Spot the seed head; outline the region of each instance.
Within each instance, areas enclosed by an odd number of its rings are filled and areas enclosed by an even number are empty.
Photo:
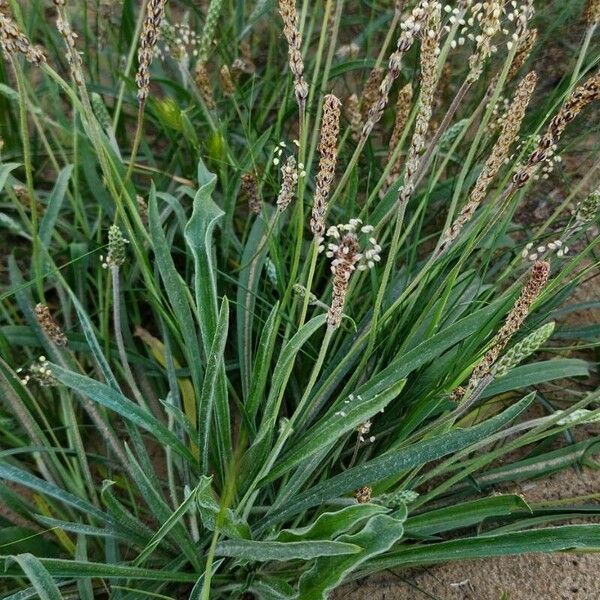
[[[303,110],[308,96],[308,85],[304,78],[304,65],[301,53],[302,37],[299,31],[298,26],[299,20],[295,0],[279,0],[279,10],[283,23],[283,29],[288,45],[289,66],[294,78],[294,85],[296,100],[302,111]]]
[[[490,185],[509,155],[510,148],[517,137],[526,111],[537,82],[537,76],[535,72],[530,72],[520,82],[510,104],[508,111],[503,120],[500,134],[480,174],[467,202],[452,225],[443,237],[441,249],[445,249],[459,234],[466,223],[470,220],[485,197]]]
[[[583,14],[583,20],[588,26],[592,26],[600,22],[600,0],[587,0],[587,2]]]
[[[139,64],[136,76],[136,82],[138,89],[138,98],[140,103],[144,103],[149,93],[150,76],[149,71],[155,52],[160,33],[165,11],[166,0],[149,0],[147,6],[142,31],[140,36],[138,54],[138,60]]]
[[[19,53],[23,54],[28,62],[34,65],[38,66],[46,62],[47,58],[45,52],[40,48],[31,44],[30,40],[21,30],[10,14],[8,7],[3,5],[0,11],[0,46],[7,56]]]
[[[241,179],[241,194],[247,201],[250,212],[256,214],[260,214],[262,206],[258,189],[258,184],[256,176],[251,170],[242,174]]]
[[[360,504],[367,503],[371,502],[372,494],[372,488],[369,486],[362,486],[355,491],[355,495],[356,501]]]
[[[379,96],[379,89],[384,76],[385,70],[380,67],[374,67],[370,73],[363,89],[361,100],[361,112],[363,119],[366,119],[369,109],[378,98]]]
[[[82,69],[83,65],[82,57],[78,51],[76,44],[78,38],[77,34],[73,31],[63,9],[65,5],[65,0],[54,0],[54,4],[58,7],[57,22],[57,28],[64,41],[66,48],[66,57],[69,65],[71,76],[77,86],[82,86],[84,82]]]
[[[404,183],[399,192],[399,202],[406,203],[412,195],[416,184],[416,176],[420,162],[420,158],[425,148],[426,137],[430,124],[435,92],[439,78],[437,66],[438,46],[441,27],[441,9],[439,3],[432,3],[427,13],[427,21],[422,40],[420,61],[421,69],[421,90],[413,135],[409,149],[405,169]]]
[[[523,287],[520,295],[507,317],[503,325],[494,338],[491,348],[475,368],[469,382],[468,389],[472,391],[483,377],[489,374],[498,357],[515,333],[519,330],[529,313],[532,304],[539,296],[547,282],[550,270],[550,264],[544,261],[538,261],[533,266],[529,278]]]
[[[362,117],[360,109],[360,104],[357,94],[353,94],[347,98],[344,107],[345,115],[349,122],[352,140],[356,142],[360,139],[362,128]]]
[[[327,201],[334,177],[337,157],[337,142],[339,133],[340,103],[339,99],[333,94],[327,94],[324,99],[319,150],[320,155],[319,170],[316,179],[316,188],[310,226],[316,242],[320,246],[325,230],[325,215],[327,211]]]
[[[537,40],[537,29],[526,30],[526,33],[519,39],[518,48],[512,63],[508,75],[508,79],[512,81],[518,72],[528,59]]]
[[[361,270],[372,268],[380,261],[381,248],[373,237],[368,239],[366,252],[361,252],[360,238],[361,234],[369,235],[373,229],[370,225],[362,225],[361,219],[353,219],[347,224],[330,227],[326,234],[333,241],[328,244],[327,256],[333,259],[331,263],[331,271],[333,275],[333,288],[331,305],[327,317],[328,328],[337,329],[341,323],[345,303],[351,275],[356,269]]]
[[[280,212],[285,211],[293,199],[298,179],[298,171],[295,158],[293,156],[289,156],[281,169],[282,177],[282,181],[277,201],[277,206]]]
[[[387,72],[381,83],[377,100],[369,107],[367,119],[363,127],[362,136],[366,139],[375,125],[381,118],[388,101],[390,92],[393,84],[400,74],[404,54],[410,49],[434,5],[439,8],[439,3],[428,0],[420,0],[406,20],[401,23],[402,32],[398,40],[396,50],[390,55]]]
[[[105,260],[101,255],[102,267],[105,268],[118,268],[125,262],[126,256],[126,244],[129,242],[124,238],[119,226],[113,225],[109,228],[108,237],[108,254]]]
[[[235,91],[235,85],[229,68],[227,65],[223,65],[220,70],[220,80],[222,89],[224,94],[228,96],[234,95]]]
[[[396,106],[396,115],[394,127],[389,142],[386,164],[390,162],[395,151],[403,135],[410,114],[413,91],[412,85],[408,83],[399,90]],[[400,157],[398,157],[389,172],[385,182],[379,193],[380,198],[384,197],[390,188],[400,175],[402,164]]]
[[[62,329],[58,324],[52,315],[48,306],[40,303],[36,305],[35,310],[36,318],[41,329],[52,342],[58,346],[66,346],[68,341]]]
[[[219,17],[221,12],[223,0],[211,0],[208,9],[204,26],[198,46],[198,61],[206,62],[208,58],[211,46],[213,42]]]
[[[559,111],[551,121],[545,133],[540,140],[537,146],[530,156],[526,164],[515,173],[512,179],[512,187],[516,190],[524,187],[537,170],[541,164],[551,158],[563,133],[566,128],[588,104],[600,98],[600,70],[587,79],[584,83],[576,88],[564,103]]]
[[[215,105],[214,96],[211,82],[206,63],[201,60],[196,61],[194,76],[196,85],[201,96],[208,109],[214,109]]]

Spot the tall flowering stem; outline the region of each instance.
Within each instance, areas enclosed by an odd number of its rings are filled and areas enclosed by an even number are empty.
[[[299,31],[299,20],[295,0],[279,0],[279,10],[283,23],[283,29],[288,45],[289,66],[294,78],[294,89],[296,99],[302,113],[304,112],[308,93],[308,85],[304,77],[304,64],[301,53],[302,37]]]
[[[479,176],[467,202],[451,226],[443,235],[440,246],[440,251],[444,250],[452,241],[456,239],[464,226],[473,216],[477,208],[482,202],[491,183],[508,157],[511,146],[519,134],[521,124],[537,82],[537,76],[534,71],[524,77],[517,88],[507,114],[503,120],[501,132]]]

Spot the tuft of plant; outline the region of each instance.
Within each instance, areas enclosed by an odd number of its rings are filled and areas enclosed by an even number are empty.
[[[520,493],[519,483],[590,463],[599,439],[592,428],[572,428],[600,420],[597,374],[598,323],[565,324],[564,316],[598,307],[582,295],[598,275],[600,149],[597,119],[600,95],[597,43],[598,2],[544,2],[536,15],[532,0],[368,3],[344,0],[237,3],[152,0],[90,3],[0,0],[0,123],[1,324],[0,328],[0,591],[6,598],[150,598],[310,600],[329,598],[342,583],[382,570],[525,552],[586,551],[600,546],[599,508],[581,497],[543,505]],[[565,36],[576,53],[556,60]]]

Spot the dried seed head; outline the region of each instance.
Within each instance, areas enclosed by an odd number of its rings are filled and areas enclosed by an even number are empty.
[[[559,111],[551,121],[545,133],[530,156],[526,164],[515,173],[512,179],[512,188],[516,190],[524,187],[540,166],[544,162],[551,158],[563,133],[566,128],[588,104],[600,98],[600,71],[592,75],[582,84],[576,88],[564,103]]]
[[[258,189],[258,182],[256,176],[251,170],[242,174],[241,179],[241,194],[247,201],[250,212],[256,214],[260,214],[262,206]]]
[[[524,36],[520,38],[518,48],[512,63],[508,75],[508,79],[511,80],[515,77],[518,72],[528,59],[537,40],[537,29],[531,29],[526,32]]]
[[[138,89],[138,98],[141,104],[145,101],[149,93],[150,78],[149,71],[154,55],[157,43],[160,35],[161,27],[165,11],[166,0],[149,0],[147,6],[142,31],[140,35],[138,54],[138,60],[139,64],[135,79]]]
[[[394,82],[400,74],[403,56],[409,50],[422,27],[433,5],[440,5],[436,2],[432,2],[429,0],[420,0],[406,20],[401,23],[402,32],[398,40],[396,49],[390,56],[388,64],[388,70],[380,85],[378,99],[369,107],[367,119],[363,127],[362,135],[365,139],[369,135],[375,125],[381,118],[388,101],[390,92]]]
[[[320,246],[325,230],[325,215],[327,211],[327,201],[334,177],[337,157],[337,142],[339,133],[340,103],[339,99],[333,94],[328,94],[324,98],[320,137],[319,150],[320,155],[319,168],[316,178],[316,186],[310,226],[316,242]]]
[[[407,124],[410,113],[413,93],[412,85],[408,83],[399,90],[396,106],[396,114],[394,127],[389,142],[386,163],[390,162],[398,144],[399,144]],[[392,166],[386,178],[386,180],[379,193],[379,197],[383,198],[393,184],[398,179],[403,164],[399,156]]]
[[[333,289],[331,306],[328,312],[327,319],[328,326],[333,329],[337,329],[341,323],[345,301],[349,285],[350,278],[359,260],[359,249],[357,237],[355,233],[349,232],[342,237],[334,253],[334,258],[331,268],[333,275]]]
[[[230,96],[234,95],[235,91],[235,85],[230,71],[228,65],[223,65],[220,70],[220,78],[221,86],[225,95]]]
[[[360,504],[367,503],[371,502],[372,496],[372,488],[369,486],[362,486],[355,491],[355,495],[356,501]]]
[[[408,153],[405,169],[404,183],[399,192],[399,199],[400,203],[406,203],[412,195],[416,184],[415,180],[420,162],[420,158],[425,148],[426,137],[430,124],[435,92],[439,78],[437,66],[437,58],[439,50],[439,37],[441,29],[441,9],[439,3],[432,3],[427,14],[427,21],[422,40],[420,61],[421,67],[421,90],[415,122],[415,127]]]
[[[357,142],[360,138],[362,127],[362,117],[360,109],[360,103],[357,94],[353,94],[347,98],[343,108],[350,125],[351,137],[353,141]]]
[[[507,317],[503,325],[494,338],[491,347],[474,370],[469,381],[468,389],[472,391],[484,376],[488,375],[499,356],[515,333],[519,330],[529,313],[532,304],[539,296],[547,282],[550,270],[550,264],[544,261],[538,261],[533,266],[529,278],[523,287],[520,295]]]
[[[77,35],[71,28],[70,24],[66,17],[65,13],[62,9],[65,5],[65,0],[54,0],[54,4],[58,7],[57,22],[57,29],[64,41],[66,48],[66,56],[69,66],[72,79],[77,86],[82,86],[84,82],[82,69],[83,65],[82,58],[76,47]]]
[[[583,14],[583,20],[588,26],[592,26],[600,22],[600,0],[587,0],[587,2]]]
[[[198,60],[195,65],[194,78],[196,85],[201,96],[208,109],[215,109],[215,104],[213,90],[206,64],[205,62]]]
[[[294,86],[296,99],[302,111],[305,107],[306,99],[308,95],[308,85],[304,78],[304,65],[301,53],[302,37],[298,29],[299,20],[295,0],[279,0],[279,12],[283,21],[284,28],[283,29],[288,45],[289,66],[294,78]]]
[[[35,310],[36,318],[40,327],[45,334],[52,342],[58,346],[67,346],[68,341],[62,329],[58,324],[52,315],[48,306],[40,303],[36,305]]]
[[[109,228],[108,237],[108,254],[105,259],[101,255],[102,267],[105,268],[118,268],[125,262],[126,256],[126,244],[129,242],[124,238],[119,226],[113,225]]]
[[[490,185],[509,155],[511,146],[517,137],[526,111],[537,82],[537,76],[535,72],[530,72],[520,81],[501,126],[501,132],[479,176],[467,202],[452,225],[445,233],[442,239],[441,250],[443,250],[457,237],[464,226],[472,217],[484,198]]]
[[[3,5],[0,11],[0,46],[7,56],[19,53],[23,54],[28,62],[34,65],[38,66],[46,62],[47,58],[45,52],[40,48],[31,44],[30,40],[21,30],[10,14],[8,5]]]
[[[364,87],[361,98],[361,114],[364,120],[366,119],[369,110],[375,101],[376,102],[379,96],[379,88],[383,79],[385,71],[382,67],[374,67],[370,73]]]
[[[293,199],[298,179],[298,171],[295,158],[293,156],[289,156],[281,169],[282,177],[281,185],[277,200],[278,211],[284,212]]]

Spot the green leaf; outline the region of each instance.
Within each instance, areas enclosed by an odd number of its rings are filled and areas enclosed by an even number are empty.
[[[388,512],[388,509],[382,506],[368,503],[364,504],[354,504],[343,508],[334,512],[327,512],[322,514],[312,523],[302,528],[290,529],[285,529],[279,532],[274,541],[283,542],[289,542],[307,540],[318,540],[331,539],[351,529],[356,527],[363,521],[370,518],[375,515]]]
[[[60,171],[57,177],[56,182],[47,202],[47,208],[40,223],[39,232],[39,236],[42,244],[47,247],[50,244],[52,233],[59,215],[67,189],[68,185],[73,169],[73,165],[68,165]]]
[[[252,357],[253,345],[253,328],[255,320],[255,312],[256,298],[259,292],[259,282],[268,251],[267,236],[271,225],[259,216],[253,223],[241,257],[241,265],[237,285],[237,296],[236,300],[238,353],[243,393],[243,397],[247,399],[250,388],[250,377],[253,361]]]
[[[198,447],[200,451],[200,458],[203,472],[207,474],[209,467],[209,452],[211,427],[214,406],[214,416],[217,426],[217,438],[216,451],[220,453],[227,451],[230,446],[230,429],[228,399],[217,393],[218,385],[217,378],[224,373],[225,368],[224,361],[224,352],[228,334],[229,316],[229,305],[226,295],[223,299],[216,329],[214,333],[214,338],[207,359],[205,374],[199,405],[198,434]],[[227,456],[223,454],[218,455],[224,461]]]
[[[65,369],[57,365],[52,365],[52,372],[58,381],[77,392],[87,397],[91,400],[113,411],[129,421],[150,432],[159,442],[171,448],[192,464],[195,462],[193,456],[172,431],[167,428],[150,413],[124,396],[119,392],[102,383],[80,374]]]
[[[301,439],[291,451],[287,453],[271,471],[267,479],[269,481],[274,480],[314,453],[329,446],[345,434],[354,430],[384,408],[399,395],[405,384],[406,380],[400,380],[387,389],[380,393],[376,386],[366,385],[361,387],[357,394],[343,403],[338,405],[339,411],[331,412],[306,432],[302,432]]]
[[[254,365],[250,385],[250,389],[245,407],[248,414],[254,424],[261,403],[266,386],[272,357],[274,350],[280,319],[278,312],[280,310],[278,301],[274,306],[263,328],[256,356],[254,360]]]
[[[368,573],[396,567],[405,567],[476,558],[492,557],[535,552],[550,552],[570,550],[587,551],[596,551],[600,549],[600,525],[573,525],[523,531],[495,535],[483,535],[478,537],[458,539],[445,542],[406,547],[368,563]]]
[[[145,569],[126,565],[118,565],[62,559],[40,558],[39,562],[52,577],[67,578],[103,578],[114,577],[130,579],[159,581],[172,583],[176,582],[191,583],[197,581],[197,574],[178,571]],[[11,566],[12,556],[0,556],[0,578],[14,578],[22,574]]]
[[[171,247],[167,242],[160,221],[157,204],[155,187],[151,187],[149,199],[149,230],[158,268],[183,342],[183,350],[190,371],[194,388],[199,392],[201,388],[202,374],[202,361],[199,342],[190,304],[187,287],[177,271],[170,252]]]
[[[530,513],[531,509],[521,497],[514,495],[503,495],[456,504],[446,507],[426,512],[416,516],[408,518],[405,524],[406,535],[429,536],[478,524],[487,519],[492,519],[496,517],[511,515],[515,513]]]
[[[215,531],[217,520],[219,520],[219,530],[229,537],[247,539],[251,538],[250,529],[246,522],[229,509],[222,511],[220,506],[213,496],[211,483],[212,479],[202,475],[196,496],[196,502],[204,527],[211,531]]]
[[[102,511],[87,501],[72,494],[50,483],[36,477],[25,471],[7,463],[0,463],[0,479],[5,479],[56,499],[102,522],[108,523],[112,523],[112,519]]]
[[[62,596],[52,577],[40,561],[40,560],[30,553],[16,555],[13,560],[18,563],[21,568],[39,595],[42,600],[62,600]],[[10,565],[10,558],[5,562]]]
[[[318,484],[297,496],[284,507],[280,508],[276,515],[267,517],[259,523],[260,529],[265,528],[333,498],[339,497],[362,486],[379,482],[404,470],[416,467],[459,451],[482,440],[489,435],[500,429],[524,411],[531,402],[532,398],[528,397],[506,409],[503,413],[469,429],[455,429],[431,439],[424,440],[407,447],[394,450],[348,470]]]
[[[589,362],[579,359],[556,359],[547,361],[538,362],[515,367],[507,375],[496,380],[489,385],[482,394],[480,398],[486,398],[506,392],[558,379],[573,377],[583,377],[589,375]]]
[[[193,200],[193,211],[185,229],[185,240],[192,253],[195,268],[194,279],[195,298],[204,346],[205,356],[209,353],[217,325],[218,313],[216,278],[213,255],[213,237],[214,229],[225,213],[212,201],[212,194],[216,186],[217,178],[215,174],[209,172],[200,160],[198,168],[200,186]]]
[[[283,543],[279,542],[266,542],[246,540],[229,540],[218,543],[216,551],[216,555],[246,560],[254,562],[277,561],[285,561],[299,559],[308,560],[322,556],[333,556],[355,554],[360,551],[360,547],[355,544],[332,541],[304,541]]]
[[[299,592],[298,597],[304,600],[324,600],[328,597],[328,593],[340,584],[347,574],[355,570],[364,562],[386,551],[403,536],[403,524],[401,520],[388,515],[376,515],[367,522],[362,530],[355,534],[341,536],[338,541],[359,546],[361,551],[352,555],[341,557],[322,557],[317,559],[313,567],[302,575],[299,582]]]

